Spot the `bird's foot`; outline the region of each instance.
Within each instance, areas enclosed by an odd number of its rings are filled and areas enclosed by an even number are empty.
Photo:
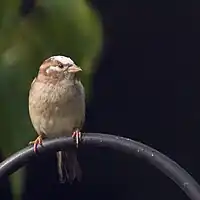
[[[76,143],[76,147],[78,148],[78,146],[81,140],[82,136],[81,131],[80,133],[79,129],[76,129],[72,134],[72,138],[74,138]]]
[[[34,141],[30,141],[29,144],[30,145],[32,145],[33,143],[34,147],[34,152],[37,152],[37,148],[38,144],[41,145],[42,145],[42,136],[41,135],[37,137]]]

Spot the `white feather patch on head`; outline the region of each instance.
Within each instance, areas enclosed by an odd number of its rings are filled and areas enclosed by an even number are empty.
[[[57,71],[58,72],[63,70],[58,66],[49,66],[46,70],[47,74],[48,73],[52,71]]]
[[[72,65],[74,64],[73,60],[71,58],[64,56],[63,56],[57,55],[59,56],[54,56],[50,57],[51,59],[56,60],[60,62],[65,65],[69,64]]]

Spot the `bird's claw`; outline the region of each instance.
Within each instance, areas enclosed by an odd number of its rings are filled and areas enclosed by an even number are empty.
[[[42,145],[42,136],[41,135],[37,137],[34,141],[30,141],[29,144],[30,145],[32,145],[33,143],[34,147],[34,152],[37,152],[37,148],[38,144],[41,145]]]
[[[82,138],[82,134],[81,133],[78,129],[74,131],[72,135],[72,138],[74,138],[76,143],[76,147],[78,148],[78,146]]]

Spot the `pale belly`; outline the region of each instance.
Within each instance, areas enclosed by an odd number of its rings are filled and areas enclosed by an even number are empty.
[[[71,91],[71,93],[76,93],[78,94],[69,96],[69,94],[65,97],[66,93],[57,94],[57,97],[54,93],[54,89],[49,90],[51,91],[45,92],[43,91],[43,87],[39,90],[38,87],[34,88],[40,91],[30,93],[29,100],[29,112],[30,116],[33,126],[38,134],[43,134],[50,138],[64,136],[70,136],[75,128],[79,128],[80,129],[84,121],[85,115],[85,103],[84,94],[80,93],[84,91],[82,91],[81,87],[74,91]]]
[[[54,137],[65,136],[71,136],[71,135],[75,128],[81,128],[82,120],[83,120],[79,115],[73,116],[72,115],[63,117],[56,116],[56,118],[54,114],[54,116],[49,116],[51,117],[47,118],[43,116],[38,116],[38,117],[33,119],[33,123],[34,127],[39,134],[41,133],[46,135],[46,136],[50,138]]]

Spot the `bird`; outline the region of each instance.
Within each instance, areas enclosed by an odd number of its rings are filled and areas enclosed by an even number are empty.
[[[37,76],[32,82],[29,92],[29,115],[33,126],[38,135],[38,137],[33,141],[28,143],[34,145],[34,151],[37,152],[38,145],[42,145],[43,139],[46,138],[50,139],[65,136],[73,137],[75,139],[76,147],[78,147],[78,145],[81,140],[81,130],[85,120],[85,92],[84,87],[78,75],[82,70],[79,66],[77,66],[71,58],[63,55],[55,55],[57,56],[52,56],[44,60],[40,66]],[[77,159],[76,148],[65,151],[57,151],[58,173],[60,182],[63,183],[67,180],[71,183],[76,179],[81,182],[82,172],[79,163]]]

